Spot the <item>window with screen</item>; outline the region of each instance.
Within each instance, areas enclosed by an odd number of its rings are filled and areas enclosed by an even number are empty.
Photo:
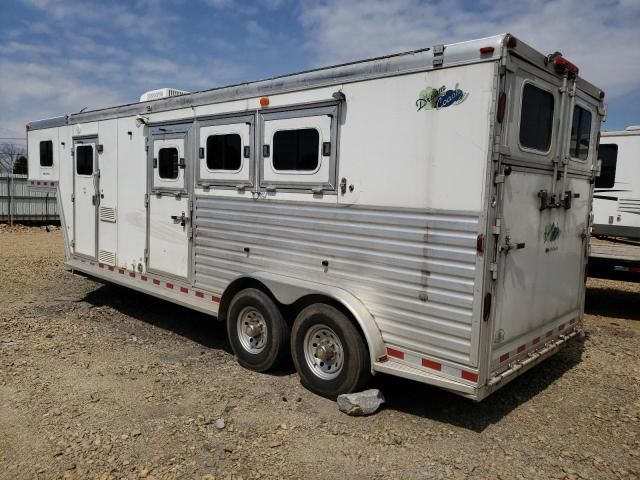
[[[79,145],[76,149],[76,171],[78,175],[93,175],[94,161],[93,146],[89,145]]]
[[[242,161],[241,154],[241,137],[237,134],[221,134],[219,135],[212,135],[207,138],[206,147],[206,162],[208,170],[219,170],[236,171],[240,169]]]
[[[316,129],[310,128],[305,129],[287,130],[275,132],[273,139],[273,166],[276,171],[312,171],[317,169],[319,161],[319,133]]]
[[[598,157],[601,161],[601,169],[600,176],[596,178],[595,188],[610,188],[614,187],[618,150],[618,145],[614,144],[600,144],[598,151]]]
[[[570,150],[570,156],[577,159],[586,160],[588,157],[590,143],[591,125],[592,116],[591,112],[577,105],[573,109],[573,115],[571,131]]]
[[[41,141],[39,145],[40,153],[40,166],[49,167],[53,166],[53,142],[50,140],[46,141]]]
[[[173,148],[160,148],[158,155],[158,174],[161,179],[171,179],[169,180],[177,179],[179,170],[179,166],[178,149],[171,147]]]
[[[531,84],[527,83],[523,87],[522,98],[519,139],[522,147],[539,151],[544,152],[548,151],[550,147],[553,127],[554,101],[553,95],[549,92],[541,89]]]

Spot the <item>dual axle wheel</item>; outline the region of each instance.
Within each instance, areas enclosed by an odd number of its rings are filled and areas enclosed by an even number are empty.
[[[256,289],[248,288],[236,294],[230,304],[227,317],[227,330],[232,348],[240,364],[246,368],[261,372],[280,366],[288,360],[290,351],[296,369],[304,386],[310,390],[325,397],[334,397],[342,393],[357,391],[368,381],[370,373],[370,361],[366,346],[359,332],[350,320],[339,309],[324,303],[315,303],[304,308],[297,316],[291,329],[283,317],[278,305],[265,293]]]

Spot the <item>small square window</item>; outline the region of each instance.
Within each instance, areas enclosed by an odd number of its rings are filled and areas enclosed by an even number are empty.
[[[179,170],[179,166],[178,149],[173,147],[171,148],[160,148],[158,155],[158,174],[161,179],[171,179],[169,180],[177,179]]]
[[[49,167],[53,166],[53,143],[50,139],[46,141],[41,141],[39,145],[40,152],[40,166],[45,167]]]
[[[208,170],[221,170],[236,171],[240,169],[242,161],[241,156],[241,137],[237,134],[222,134],[220,135],[212,135],[207,138],[206,149],[207,147],[206,158],[206,162]]]
[[[319,134],[318,130],[311,128],[306,129],[286,130],[275,132],[273,139],[273,166],[276,171],[312,171],[317,169],[319,161]]]
[[[570,156],[577,159],[586,160],[588,157],[590,143],[591,125],[591,112],[577,105],[574,107],[571,131],[570,152]]]
[[[93,175],[94,161],[93,147],[90,145],[81,145],[76,148],[76,171],[78,175]]]
[[[618,144],[601,144],[598,149],[598,157],[601,161],[601,169],[600,176],[596,178],[595,188],[613,188],[615,184],[615,178],[617,162],[618,148]]]
[[[527,83],[523,87],[519,139],[522,147],[545,152],[549,150],[551,142],[553,126],[554,106],[554,96],[549,92],[541,89],[531,84]]]

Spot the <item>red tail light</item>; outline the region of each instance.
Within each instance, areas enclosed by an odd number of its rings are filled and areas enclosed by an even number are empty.
[[[492,297],[491,293],[486,293],[485,297],[484,298],[483,313],[483,317],[484,321],[487,321],[490,315],[491,311]]]
[[[497,122],[502,123],[504,118],[506,107],[506,93],[502,92],[504,93],[501,93],[498,100],[497,113]]]
[[[481,253],[484,252],[485,238],[484,234],[481,233],[477,235],[477,243],[476,245],[477,251]]]
[[[565,70],[574,75],[578,75],[580,69],[576,65],[570,62],[563,57],[559,55],[553,58],[553,62],[556,69],[559,73],[565,72]]]

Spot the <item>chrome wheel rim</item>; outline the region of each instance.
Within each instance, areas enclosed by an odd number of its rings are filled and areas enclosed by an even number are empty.
[[[241,345],[246,352],[253,354],[258,354],[262,352],[266,346],[267,336],[267,325],[263,316],[258,310],[253,307],[245,307],[239,312],[237,323],[237,334]]]
[[[325,325],[319,324],[310,328],[307,332],[303,341],[304,355],[307,365],[314,375],[324,380],[330,380],[335,378],[341,373],[344,363],[344,350],[341,342],[339,338],[333,330]]]

